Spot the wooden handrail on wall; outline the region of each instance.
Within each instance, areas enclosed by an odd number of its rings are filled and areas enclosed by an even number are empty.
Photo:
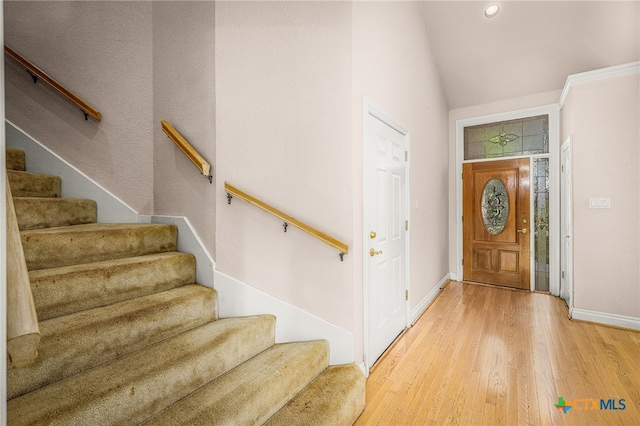
[[[99,122],[101,119],[101,113],[59,83],[35,65],[6,45],[4,47],[5,53],[27,69],[36,83],[38,79],[40,79],[49,85],[81,109],[84,114],[86,120],[90,116]]]
[[[343,256],[348,253],[348,246],[347,244],[316,229],[304,223],[268,204],[254,197],[226,182],[225,183],[225,190],[227,194],[229,205],[233,196],[237,197],[279,218],[284,221],[284,228],[286,233],[288,223],[292,225],[333,247],[340,251],[340,260],[343,260]]]
[[[193,147],[169,122],[162,120],[161,122],[163,131],[181,150],[194,164],[201,172],[204,176],[208,178],[210,183],[212,183],[212,176],[210,173],[210,165]]]
[[[6,183],[6,204],[7,216],[6,220],[7,232],[6,252],[7,278],[7,362],[9,368],[16,368],[25,366],[34,362],[38,355],[38,347],[40,340],[40,332],[27,269],[25,260],[10,187],[8,177]]]

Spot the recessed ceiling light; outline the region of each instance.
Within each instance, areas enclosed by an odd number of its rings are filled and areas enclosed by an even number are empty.
[[[485,9],[485,13],[484,11],[486,17],[489,18],[495,17],[498,13],[500,8],[499,9],[499,5],[495,4],[492,4]]]

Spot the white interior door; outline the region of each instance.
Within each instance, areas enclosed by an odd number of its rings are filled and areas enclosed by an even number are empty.
[[[373,115],[367,113],[365,124],[365,199],[364,203],[365,215],[365,278],[367,315],[365,320],[369,338],[368,343],[367,368],[372,365],[406,327],[407,298],[405,296],[407,289],[407,209],[406,202],[407,198],[406,135]]]
[[[570,314],[573,308],[573,284],[572,275],[573,273],[572,222],[572,140],[570,136],[563,144],[561,148],[561,237],[562,241],[561,246],[561,266],[560,289],[560,296],[566,301],[569,308]]]

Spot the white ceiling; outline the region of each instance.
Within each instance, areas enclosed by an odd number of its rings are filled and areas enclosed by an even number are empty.
[[[640,60],[640,1],[533,1],[477,0],[473,1],[424,1],[424,14],[449,109],[455,109],[555,90],[562,89],[568,75]],[[487,19],[484,15],[484,7],[497,2],[501,8],[497,17]]]

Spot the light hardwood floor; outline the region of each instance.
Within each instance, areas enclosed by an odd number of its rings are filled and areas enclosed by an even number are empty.
[[[451,282],[416,323],[387,352],[373,368],[367,382],[367,407],[355,425],[436,425],[449,424],[472,425],[584,425],[588,424],[627,425],[640,425],[640,333],[568,320],[566,306],[562,300],[545,294],[455,282]],[[584,399],[596,401],[614,399],[616,408],[622,408],[619,400],[624,399],[625,410],[591,410],[593,402]],[[575,406],[566,413],[555,407],[560,396]]]

